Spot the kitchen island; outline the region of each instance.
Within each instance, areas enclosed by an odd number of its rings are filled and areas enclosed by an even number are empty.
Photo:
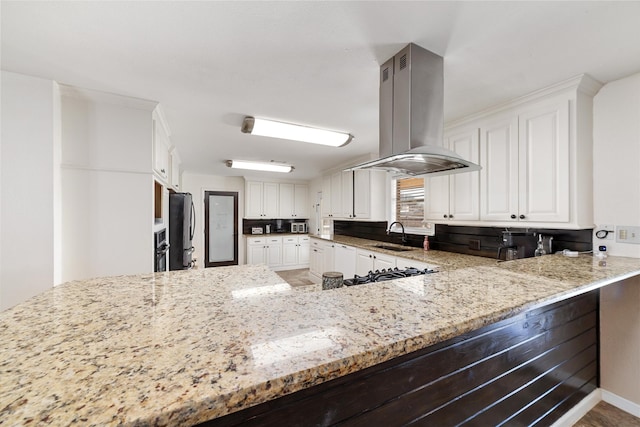
[[[322,292],[319,285],[292,288],[264,266],[243,266],[96,279],[65,283],[0,314],[0,422],[9,425],[192,425],[246,409],[352,375],[517,316],[589,292],[640,273],[640,259],[610,257],[604,262],[586,254],[574,259],[556,255],[499,263],[487,259],[430,251],[424,262],[450,257],[460,262],[439,263],[439,273]]]

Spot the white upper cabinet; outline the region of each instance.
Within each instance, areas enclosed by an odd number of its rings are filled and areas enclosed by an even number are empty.
[[[245,217],[255,219],[271,219],[278,218],[278,194],[279,188],[277,183],[272,183],[256,181],[247,181],[245,188],[246,195],[245,210]]]
[[[569,100],[566,96],[555,100],[546,100],[522,109],[518,115],[506,117],[483,125],[481,139],[481,163],[483,167],[481,174],[481,219],[488,221],[539,222],[569,222],[569,206],[570,202],[569,181],[569,147],[570,143],[569,126]]]
[[[180,192],[180,158],[177,150],[174,146],[170,153],[170,184],[173,189]]]
[[[279,186],[279,218],[286,219],[306,219],[309,217],[308,200],[308,185],[304,184],[281,183]]]
[[[480,171],[481,219],[485,221],[506,221],[511,219],[511,215],[517,214],[518,208],[518,122],[517,117],[507,116],[485,122],[481,128],[480,146],[482,171]]]
[[[445,221],[474,220],[479,220],[479,172],[475,171],[447,176],[439,176],[425,179],[425,220],[441,222]],[[445,147],[455,152],[465,159],[475,163],[479,163],[479,130],[473,127],[468,129],[450,131],[445,137]]]
[[[296,218],[306,219],[310,217],[309,198],[309,189],[308,185],[304,184],[294,184],[294,206],[293,217]]]
[[[279,218],[287,219],[294,217],[295,205],[295,201],[294,184],[285,183],[279,185]]]
[[[245,188],[246,195],[245,212],[245,218],[254,219],[307,219],[309,215],[308,202],[308,184],[279,183],[256,181],[246,181]]]
[[[331,175],[330,194],[329,192],[330,200],[330,217],[342,217],[342,172],[337,172]]]
[[[372,192],[371,183],[371,171],[367,170],[357,170],[353,172],[352,180],[353,182],[353,214],[354,218],[367,219],[371,217],[371,190]],[[382,189],[376,189],[376,191],[382,191]]]
[[[353,172],[344,172],[343,170],[341,178],[341,213],[339,216],[343,218],[354,218],[354,187]]]
[[[361,219],[381,221],[386,220],[386,205],[388,198],[388,182],[387,175],[384,171],[364,170],[358,170],[347,172],[338,172],[323,177],[322,216],[337,219]]]
[[[524,110],[519,116],[519,181],[518,218],[535,222],[568,222],[570,218],[569,213],[570,192],[569,187],[569,99],[563,97],[559,99],[534,105]]]
[[[278,218],[279,214],[279,184],[275,183],[263,182],[263,212],[265,218]]]
[[[331,202],[332,200],[331,195],[332,185],[331,187],[332,181],[332,176],[328,175],[322,177],[322,196],[321,209],[322,217],[329,218],[332,214],[332,206]]]
[[[479,162],[482,169],[479,173],[479,225],[506,226],[517,224],[528,226],[563,228],[593,228],[592,191],[593,187],[592,144],[592,113],[593,97],[602,85],[585,74],[517,99],[469,118],[460,120],[450,125],[453,129],[480,128]],[[427,190],[433,197],[426,219],[455,221],[475,217],[473,211],[476,201],[465,196],[458,198],[458,191],[462,195],[475,185],[472,180],[466,181],[462,178],[469,173],[449,176],[450,198],[447,208],[445,179],[430,178]],[[451,140],[452,134],[448,140],[450,149],[462,154],[469,145],[464,138]]]
[[[245,206],[245,218],[263,218],[263,183],[255,181],[247,181],[245,187],[245,199],[246,197]]]
[[[153,114],[153,147],[154,169],[155,174],[160,178],[163,183],[168,183],[169,179],[169,173],[170,163],[169,154],[170,142],[166,126],[160,113],[156,110]]]

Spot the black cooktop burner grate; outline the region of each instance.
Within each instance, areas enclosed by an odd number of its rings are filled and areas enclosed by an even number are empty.
[[[436,271],[428,268],[423,270],[411,267],[401,270],[397,268],[372,271],[369,271],[367,275],[363,276],[355,275],[353,279],[347,279],[343,282],[345,286],[352,286],[376,282],[392,280],[407,277],[435,273]]]

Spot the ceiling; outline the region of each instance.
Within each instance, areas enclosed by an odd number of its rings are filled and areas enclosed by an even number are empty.
[[[326,170],[378,151],[378,66],[411,41],[445,58],[445,116],[448,121],[583,73],[606,83],[640,71],[640,2],[398,2],[341,1],[305,2],[180,2],[1,2],[2,68],[6,70],[55,80],[66,84],[158,101],[163,107],[171,132],[171,141],[179,150],[185,171],[228,176],[245,174],[223,166],[226,159],[286,161],[297,168],[284,178],[309,179]],[[245,114],[349,132],[356,137],[348,146],[335,148],[242,134],[239,127]],[[262,174],[274,178],[282,175]]]

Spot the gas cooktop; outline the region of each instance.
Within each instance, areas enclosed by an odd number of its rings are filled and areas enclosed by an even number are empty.
[[[363,276],[355,275],[353,279],[347,279],[342,283],[346,286],[352,286],[376,282],[392,280],[412,276],[435,273],[438,271],[428,268],[423,270],[415,268],[408,268],[401,270],[397,268],[372,271],[369,271],[368,274]]]

